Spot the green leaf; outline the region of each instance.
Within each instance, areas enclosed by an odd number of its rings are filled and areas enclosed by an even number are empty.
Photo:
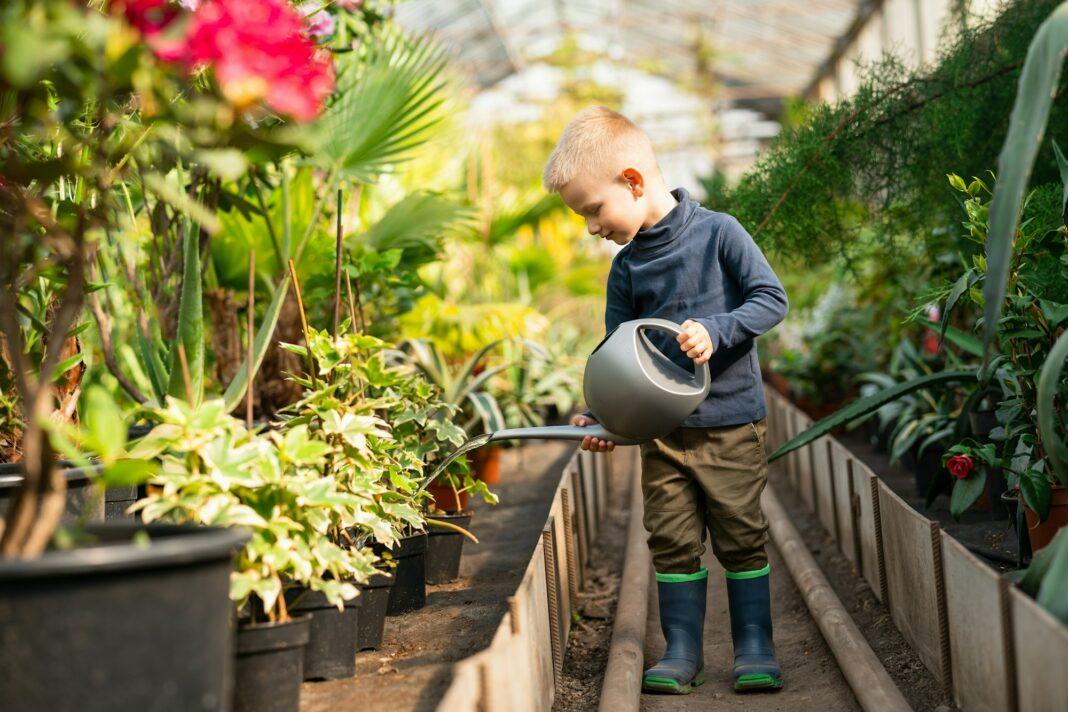
[[[969,508],[974,504],[984,491],[987,477],[987,467],[981,466],[971,472],[967,478],[957,480],[954,485],[950,502],[950,513],[956,520]]]
[[[115,462],[103,468],[101,475],[101,480],[106,489],[135,486],[148,481],[158,472],[159,466],[157,462],[141,459],[123,459]]]
[[[975,275],[970,269],[960,277],[951,289],[946,301],[941,319],[940,338],[944,338],[952,311],[959,300],[963,293],[967,291],[974,281]]]
[[[149,173],[144,176],[144,183],[161,199],[194,221],[208,233],[213,235],[219,232],[221,225],[215,214],[206,208],[202,204],[191,198],[181,189],[173,184],[166,178],[157,173]]]
[[[1032,597],[1037,597],[1039,591],[1059,546],[1063,546],[1068,537],[1064,532],[1068,532],[1068,527],[1058,531],[1052,542],[1047,546],[1035,553],[1030,565],[1022,573],[1016,583],[1021,590]]]
[[[998,178],[989,212],[989,224],[986,243],[987,277],[984,286],[984,352],[988,355],[995,335],[1006,292],[1014,240],[1022,203],[1027,190],[1034,163],[1046,129],[1050,110],[1059,83],[1068,33],[1068,3],[1061,3],[1040,26],[1030,45],[1020,78],[1007,135],[998,159]]]
[[[248,163],[243,152],[235,148],[222,148],[220,149],[202,149],[195,152],[193,158],[206,167],[213,173],[225,181],[234,181],[243,176],[248,167]]]
[[[1052,549],[1049,566],[1036,596],[1036,602],[1045,608],[1064,624],[1068,624],[1068,566],[1068,535],[1065,529],[1061,529],[1055,538],[1043,551]]]
[[[177,346],[171,349],[169,395],[184,399],[191,397],[194,405],[199,402],[202,395],[205,365],[204,344],[204,327],[199,243],[195,231],[187,229],[185,233],[183,252],[183,271],[178,321],[178,339],[174,344],[181,343],[184,348],[192,393],[187,394]]]
[[[812,426],[785,443],[768,458],[769,463],[825,435],[835,429],[855,419],[875,411],[905,395],[928,386],[959,381],[975,380],[975,371],[958,370],[929,374],[896,385],[855,401],[817,422]]]
[[[1065,157],[1056,141],[1052,140],[1052,144],[1056,158],[1062,182],[1062,221],[1068,226],[1068,161]]]
[[[1068,446],[1059,432],[1059,421],[1056,404],[1061,376],[1065,362],[1068,358],[1068,331],[1064,331],[1057,340],[1048,355],[1043,365],[1038,379],[1036,404],[1039,433],[1053,472],[1062,485],[1068,486]]]
[[[168,377],[164,372],[164,366],[159,357],[159,352],[150,341],[139,321],[136,326],[138,340],[138,347],[142,361],[152,386],[156,401],[162,404],[167,394],[167,387]]]
[[[1025,504],[1038,515],[1041,521],[1045,521],[1049,514],[1052,492],[1051,486],[1040,465],[1024,471],[1020,478],[1020,490]]]
[[[392,165],[409,157],[412,151],[428,139],[432,128],[439,123],[446,84],[441,78],[446,62],[444,53],[428,39],[411,39],[398,32],[389,32],[365,57],[356,52],[337,56],[335,62],[338,69],[336,100],[317,122],[324,138],[313,156],[317,163],[342,170],[356,180],[370,182]]]
[[[103,387],[94,385],[89,387],[85,395],[84,417],[86,428],[98,455],[104,462],[111,462],[121,453],[126,444],[126,426],[121,410],[110,395]]]

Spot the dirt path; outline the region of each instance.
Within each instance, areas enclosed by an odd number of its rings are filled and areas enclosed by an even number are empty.
[[[781,692],[738,694],[733,691],[731,673],[733,658],[731,643],[725,578],[722,569],[709,550],[702,561],[709,570],[709,589],[704,633],[705,647],[706,683],[687,696],[642,694],[641,709],[649,712],[730,709],[742,709],[763,712],[793,712],[799,710],[836,712],[859,709],[851,690],[842,676],[830,651],[810,616],[806,606],[777,550],[769,544],[768,550],[772,573],[772,610],[775,646],[786,684]],[[653,581],[647,622],[645,667],[655,664],[665,647],[659,624],[655,582]]]
[[[494,488],[501,501],[495,508],[476,502],[471,528],[482,544],[465,543],[459,580],[451,584],[427,587],[428,601],[426,608],[402,616],[386,618],[383,649],[357,654],[357,675],[349,680],[309,683],[302,685],[301,712],[337,712],[341,710],[387,710],[391,712],[434,710],[451,681],[451,664],[487,647],[506,610],[506,597],[514,593],[539,537],[564,465],[575,447],[573,443],[547,442],[506,450],[502,455],[502,482]]]

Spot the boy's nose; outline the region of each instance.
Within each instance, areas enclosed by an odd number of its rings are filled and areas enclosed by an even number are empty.
[[[587,222],[587,227],[589,234],[594,235],[598,235],[600,232],[600,225],[596,223],[591,222]]]

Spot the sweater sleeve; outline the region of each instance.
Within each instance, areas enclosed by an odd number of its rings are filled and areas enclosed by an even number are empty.
[[[695,320],[707,329],[716,352],[733,347],[768,331],[784,318],[788,310],[788,300],[784,289],[765,257],[750,235],[734,217],[728,217],[721,227],[718,242],[719,256],[724,274],[735,279],[741,290],[743,303],[729,312],[700,317]]]
[[[622,263],[620,252],[613,261],[607,280],[606,293],[605,323],[606,335],[612,332],[622,323],[634,319],[629,278]],[[587,409],[581,414],[591,418],[594,417],[592,412]]]

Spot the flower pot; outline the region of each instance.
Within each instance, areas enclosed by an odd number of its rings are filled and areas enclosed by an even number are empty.
[[[420,533],[400,539],[395,548],[391,550],[376,544],[373,548],[378,556],[388,551],[396,563],[394,571],[394,582],[389,595],[386,614],[390,616],[397,615],[424,607],[426,602],[425,571],[427,540],[427,533]]]
[[[357,650],[377,649],[381,644],[387,607],[394,580],[394,575],[381,573],[371,577],[367,583],[359,584],[363,601],[357,620]]]
[[[466,537],[460,533],[440,527],[429,526],[425,575],[427,584],[440,584],[452,582],[458,578],[463,544]],[[450,523],[465,529],[469,527],[473,512],[468,511],[455,514],[431,515],[427,518]]]
[[[233,704],[234,712],[298,712],[300,699],[300,688],[303,676],[304,649],[310,638],[311,614],[305,614],[280,623],[256,623],[244,622],[238,627],[236,653],[236,668]]]
[[[111,488],[105,491],[104,512],[104,519],[109,520],[122,520],[137,521],[138,514],[127,514],[126,510],[139,499],[144,496],[143,488],[132,484],[131,486]]]
[[[434,506],[439,510],[446,512],[457,512],[467,510],[469,499],[469,493],[466,491],[459,492],[459,496],[457,499],[457,492],[450,486],[446,485],[430,484],[427,489],[434,501]]]
[[[1049,516],[1044,522],[1040,522],[1037,513],[1030,509],[1022,499],[1020,501],[1024,506],[1032,552],[1036,554],[1041,549],[1050,543],[1053,537],[1061,527],[1068,525],[1068,489],[1060,485],[1054,485],[1052,489]]]
[[[71,523],[84,516],[89,520],[97,521],[105,519],[105,500],[99,496],[99,491],[94,485],[94,480],[99,468],[85,469],[64,464],[59,464],[67,481],[65,507],[62,522]],[[0,467],[0,517],[6,519],[9,511],[13,505],[23,481],[22,465],[18,463],[2,463]]]
[[[472,454],[472,465],[475,477],[490,486],[498,484],[500,480],[500,462],[501,448],[497,445],[490,445],[475,450]]]
[[[50,551],[35,559],[0,561],[0,710],[214,710],[227,707],[232,692],[233,638],[229,589],[233,555],[248,537],[238,529],[122,523],[89,523],[85,532],[97,538],[95,545],[62,551]],[[148,544],[131,543],[136,532],[148,533]]]
[[[292,615],[305,614],[311,615],[308,644],[304,647],[303,680],[329,680],[349,678],[355,675],[355,652],[357,648],[357,634],[359,613],[363,600],[361,595],[346,601],[342,610],[329,602],[323,593],[299,587],[291,587],[286,590],[287,608]]]

